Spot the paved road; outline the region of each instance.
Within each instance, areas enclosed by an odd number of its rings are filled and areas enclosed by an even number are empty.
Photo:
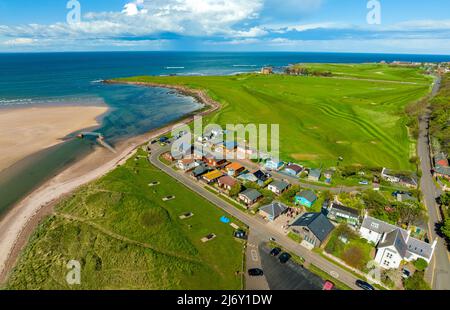
[[[421,161],[421,165],[422,175],[420,185],[424,198],[424,202],[428,209],[429,223],[429,228],[431,236],[431,241],[438,238],[438,243],[435,251],[434,258],[427,271],[427,277],[432,283],[433,289],[444,290],[450,290],[450,263],[446,246],[445,241],[437,236],[435,229],[435,225],[441,221],[441,217],[439,212],[439,208],[436,202],[436,198],[442,194],[433,181],[433,177],[431,172],[432,168],[432,159],[430,158],[429,137],[429,127],[430,111],[429,110],[421,117],[419,125],[418,154]],[[433,88],[432,96],[436,95],[440,87],[440,79],[438,79]]]
[[[171,147],[161,148],[154,144],[149,160],[152,164],[164,172],[180,182],[190,189],[195,192],[240,221],[248,226],[252,232],[265,237],[267,242],[270,237],[275,238],[276,242],[289,251],[299,256],[303,257],[305,261],[313,264],[322,270],[329,273],[337,274],[340,281],[346,284],[353,289],[358,290],[359,288],[354,284],[357,278],[350,273],[330,262],[318,254],[310,251],[300,245],[267,224],[262,218],[252,216],[239,210],[216,195],[206,189],[198,182],[183,173],[176,171],[162,163],[159,158],[165,152],[169,151]]]

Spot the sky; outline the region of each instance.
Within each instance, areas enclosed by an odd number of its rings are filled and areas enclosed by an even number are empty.
[[[93,51],[165,51],[294,51],[435,54],[450,55],[450,1],[444,0],[225,0],[0,0],[0,52]]]

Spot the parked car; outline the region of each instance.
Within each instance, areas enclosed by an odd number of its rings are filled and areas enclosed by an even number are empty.
[[[327,280],[324,284],[323,286],[323,290],[332,290],[334,287],[335,286],[333,282],[332,284],[332,282]]]
[[[357,280],[355,283],[356,285],[364,290],[375,290],[375,288],[373,286],[366,282],[361,280]]]
[[[370,183],[366,180],[362,180],[364,181],[360,181],[359,184],[362,185],[367,185]]]
[[[252,268],[254,269],[249,269],[248,272],[249,276],[262,276],[264,275],[263,270],[262,270],[258,268]]]
[[[275,257],[279,255],[281,253],[281,249],[279,248],[273,248],[270,253],[271,255]]]
[[[279,257],[279,259],[280,263],[284,264],[288,262],[290,260],[291,256],[291,255],[285,252],[283,252]]]

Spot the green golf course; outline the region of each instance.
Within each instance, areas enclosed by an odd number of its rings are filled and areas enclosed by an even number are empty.
[[[193,88],[206,90],[211,97],[222,104],[222,109],[205,119],[209,123],[216,123],[223,126],[227,124],[280,124],[280,146],[282,159],[299,162],[307,165],[328,167],[335,166],[338,158],[342,156],[344,165],[362,165],[372,167],[387,167],[392,169],[413,170],[414,166],[408,160],[415,155],[414,138],[407,133],[405,107],[429,94],[432,78],[421,74],[420,70],[415,68],[394,67],[378,64],[350,65],[321,65],[307,64],[315,70],[332,72],[333,76],[329,77],[246,74],[234,76],[178,76],[158,77],[148,76],[117,79],[115,81],[134,82],[146,82],[185,86]]]

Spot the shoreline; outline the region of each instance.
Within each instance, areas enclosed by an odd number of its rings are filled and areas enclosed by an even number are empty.
[[[4,107],[0,108],[0,144],[4,150],[0,155],[0,173],[17,164],[21,161],[38,153],[63,143],[73,134],[86,129],[94,129],[99,127],[103,118],[110,112],[110,108],[105,105],[69,105],[65,106],[43,105],[41,106],[36,105],[28,106]]]
[[[10,273],[16,264],[20,254],[38,225],[47,216],[52,214],[56,203],[80,187],[86,184],[96,180],[110,172],[133,156],[138,147],[152,139],[170,132],[175,124],[190,124],[196,116],[205,116],[215,112],[221,108],[221,104],[209,97],[204,90],[191,89],[183,86],[168,85],[153,83],[140,83],[112,81],[102,81],[107,84],[123,84],[150,87],[158,87],[177,90],[180,94],[193,97],[205,106],[204,108],[185,116],[179,119],[147,133],[118,142],[116,148],[119,152],[112,157],[111,153],[102,148],[97,147],[95,151],[65,169],[60,173],[40,186],[10,209],[0,220],[0,285],[5,284]],[[99,166],[98,161],[103,161]]]

